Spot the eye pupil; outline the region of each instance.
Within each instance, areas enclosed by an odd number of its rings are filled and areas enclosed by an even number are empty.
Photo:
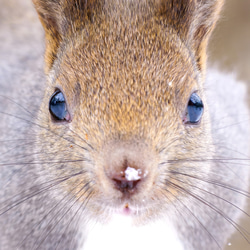
[[[197,124],[201,119],[203,113],[203,109],[204,109],[203,103],[200,97],[195,93],[193,93],[190,98],[188,103],[187,110],[187,116],[186,123]]]
[[[49,109],[52,116],[57,120],[65,120],[68,112],[67,112],[65,99],[62,93],[63,92],[58,91],[51,97],[49,105]]]

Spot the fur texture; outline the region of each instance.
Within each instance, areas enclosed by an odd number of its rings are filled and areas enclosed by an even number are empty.
[[[148,229],[157,227],[160,221],[174,240],[165,239],[165,249],[221,249],[234,229],[241,230],[236,221],[244,208],[248,177],[248,126],[233,126],[233,120],[225,120],[220,117],[232,117],[240,121],[232,111],[230,93],[223,95],[218,88],[224,90],[224,85],[218,84],[213,80],[207,85],[213,94],[205,93],[204,82],[207,44],[222,5],[222,1],[181,0],[165,1],[139,1],[125,0],[113,1],[49,0],[43,1],[33,0],[45,32],[46,44],[45,61],[46,85],[44,90],[31,82],[25,81],[23,87],[30,104],[41,107],[28,110],[19,101],[16,110],[0,111],[9,118],[0,123],[2,128],[10,128],[10,135],[4,135],[0,159],[1,168],[0,209],[0,249],[85,249],[85,243],[91,247],[94,231],[101,225],[102,230],[117,230],[118,238],[123,239],[124,234],[113,221],[117,214],[123,218],[127,228],[135,228],[135,234],[141,235],[144,227]],[[129,166],[141,170],[144,175],[134,192],[124,193],[115,187],[113,179]],[[194,91],[200,96],[204,104],[204,112],[201,122],[195,125],[185,124],[188,100]],[[48,110],[52,95],[59,89],[65,98],[69,121],[55,121]],[[242,113],[248,116],[243,99],[233,103]],[[111,232],[103,243],[103,249],[108,248],[112,239]],[[239,89],[240,96],[243,90],[232,82],[231,89]],[[222,75],[213,72],[220,83]],[[30,68],[31,79],[38,80]],[[156,231],[152,231],[152,240],[159,239],[154,235]],[[4,80],[3,88],[7,88],[9,82]],[[7,99],[1,97],[2,108]],[[34,63],[40,60],[39,56],[34,58]],[[10,137],[14,137],[14,144],[10,143]],[[7,70],[12,77],[12,69]],[[20,99],[19,91],[16,95]]]

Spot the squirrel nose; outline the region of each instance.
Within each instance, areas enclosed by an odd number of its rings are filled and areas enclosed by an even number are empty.
[[[112,181],[114,182],[115,188],[125,194],[132,194],[136,191],[137,187],[142,180],[147,176],[147,171],[144,171],[136,167],[133,167],[129,166],[128,162],[126,160],[124,164],[123,163],[124,169],[124,170],[117,174],[117,173],[112,176]]]
[[[150,190],[154,182],[157,173],[156,168],[157,164],[155,160],[156,156],[153,150],[148,145],[143,142],[137,141],[124,141],[112,141],[104,145],[97,163],[101,167],[100,176],[103,190],[104,196],[106,192],[108,196],[109,195],[115,195],[115,197],[126,198],[127,199],[134,197]]]

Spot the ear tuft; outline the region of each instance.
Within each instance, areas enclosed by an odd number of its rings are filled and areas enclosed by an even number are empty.
[[[192,46],[196,58],[198,69],[203,72],[205,68],[206,60],[206,51],[209,39],[213,31],[223,5],[224,0],[197,0],[197,6],[196,11],[194,15],[193,22],[189,32],[189,40]]]
[[[53,65],[55,60],[57,57],[58,51],[63,40],[71,37],[72,33],[76,33],[80,29],[82,29],[86,22],[86,20],[92,20],[95,12],[101,6],[101,1],[97,0],[33,0],[33,1],[41,22],[45,31],[46,43],[46,51],[45,55],[46,67],[46,72],[49,72]]]
[[[217,21],[221,9],[224,1],[222,0],[161,0],[161,15],[165,16],[168,22],[177,32],[180,37],[190,48],[193,52],[195,56],[198,68],[203,72],[205,67],[206,57],[206,49],[209,38]]]
[[[46,45],[45,61],[46,63],[46,72],[48,72],[51,68],[57,56],[57,52],[62,38],[61,37],[61,33],[59,24],[60,22],[60,12],[58,9],[62,1],[58,0],[57,2],[52,0],[33,0],[33,2],[37,11],[40,20],[45,31]]]

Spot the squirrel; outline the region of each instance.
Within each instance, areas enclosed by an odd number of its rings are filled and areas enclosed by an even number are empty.
[[[33,82],[26,76],[21,80],[11,74],[16,83],[20,81],[20,87],[12,87],[18,93],[13,100],[1,94],[1,117],[0,128],[7,130],[9,134],[2,133],[0,151],[0,250],[21,249],[59,249],[63,250],[128,249],[218,250],[224,247],[232,233],[237,230],[247,239],[247,233],[238,223],[239,216],[245,213],[245,205],[248,198],[249,154],[249,129],[241,120],[242,115],[249,117],[244,98],[238,98],[243,92],[240,86],[236,86],[231,75],[223,79],[218,72],[213,72],[214,80],[206,80],[207,46],[223,5],[223,0],[105,0],[32,0],[45,33],[45,75],[30,70]],[[33,58],[39,68],[41,59],[36,50],[29,49],[27,56]],[[33,63],[21,56],[20,62],[24,62],[23,71]],[[9,89],[12,83],[7,80],[0,83],[2,89]],[[21,96],[29,101],[29,106],[16,101]],[[40,39],[34,28],[34,39]],[[17,114],[9,108],[16,105]]]

